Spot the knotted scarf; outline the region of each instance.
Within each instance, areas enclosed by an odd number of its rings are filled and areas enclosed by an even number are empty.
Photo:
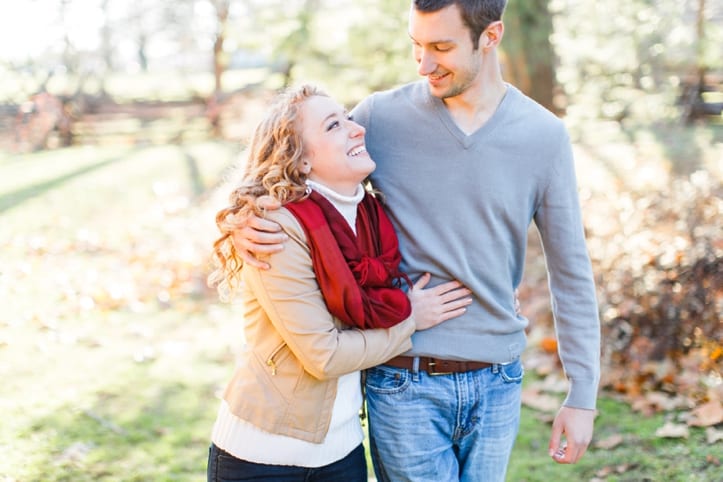
[[[400,278],[410,281],[398,268],[401,258],[397,238],[392,225],[380,204],[371,194],[367,193],[357,207],[356,235],[338,210],[321,194],[313,190],[309,197],[299,202],[289,203],[284,206],[301,222],[307,236],[313,265],[320,289],[330,312],[348,325],[363,329],[372,328],[388,328],[408,318],[411,313],[411,304],[405,293],[399,288]]]

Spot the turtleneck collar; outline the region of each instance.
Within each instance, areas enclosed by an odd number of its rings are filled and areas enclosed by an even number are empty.
[[[320,183],[307,179],[306,183],[309,187],[325,197],[343,216],[351,228],[354,233],[356,233],[356,221],[357,207],[365,195],[365,188],[360,184],[357,187],[355,194],[351,196],[343,195]]]

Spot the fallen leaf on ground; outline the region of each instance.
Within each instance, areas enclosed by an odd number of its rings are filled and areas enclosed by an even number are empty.
[[[666,422],[663,426],[656,430],[655,435],[659,437],[666,438],[688,438],[689,434],[689,429],[687,425],[680,424],[676,424],[671,422]]]
[[[614,434],[598,441],[593,445],[597,448],[604,449],[608,450],[614,448],[623,443],[624,437],[620,434]]]
[[[553,373],[544,378],[539,386],[541,390],[550,393],[567,393],[569,389],[570,382],[563,376]]]
[[[646,394],[645,396],[646,402],[659,411],[669,411],[685,407],[684,401],[679,397],[672,397],[662,392],[654,391]]]
[[[526,389],[522,391],[522,403],[531,408],[545,412],[555,412],[559,407],[561,402],[558,398],[544,394],[538,390],[533,388],[534,389]]]
[[[605,478],[610,475],[615,474],[622,474],[630,470],[636,466],[636,464],[622,464],[615,466],[608,466],[604,467],[595,473],[597,477]]]
[[[717,400],[712,400],[695,408],[692,412],[692,416],[688,423],[689,426],[709,427],[723,422],[723,404]]]
[[[548,353],[557,353],[557,340],[552,337],[547,337],[540,340],[540,345],[543,350]]]
[[[708,427],[705,432],[706,438],[707,443],[711,445],[720,441],[723,440],[723,430],[719,430],[713,427]]]
[[[688,409],[691,405],[689,401],[685,396],[672,396],[660,391],[650,391],[650,392],[634,396],[629,394],[630,403],[633,410],[647,416],[662,412],[669,412],[678,409]]]
[[[546,376],[556,372],[559,370],[559,360],[557,355],[549,354],[541,351],[534,353],[532,353],[525,358],[525,368],[536,373],[541,376]]]

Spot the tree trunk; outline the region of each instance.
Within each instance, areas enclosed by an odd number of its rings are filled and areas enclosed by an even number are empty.
[[[542,105],[556,114],[564,113],[564,106],[555,100],[558,89],[555,70],[556,58],[550,39],[553,30],[552,17],[548,7],[549,0],[510,0],[504,17],[506,29],[502,45],[503,76],[511,83]]]
[[[702,88],[705,82],[706,68],[704,57],[705,45],[705,16],[706,0],[698,0],[698,8],[696,22],[696,41],[697,65],[699,86]]]
[[[226,28],[229,12],[229,0],[218,0],[213,3],[216,10],[217,18],[217,29],[213,47],[214,81],[214,93],[218,96],[222,91],[222,76],[226,66],[223,51],[223,46],[225,39]]]

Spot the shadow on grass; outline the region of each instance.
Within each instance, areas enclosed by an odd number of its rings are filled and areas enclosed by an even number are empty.
[[[134,150],[124,153],[122,156],[102,161],[82,167],[54,178],[28,186],[0,195],[0,214],[4,212],[19,206],[26,201],[42,195],[53,189],[59,188],[67,182],[122,161],[131,159],[144,148],[135,148]],[[192,154],[188,147],[180,143],[174,145],[178,148],[179,158],[185,165],[190,183],[190,189],[192,197],[197,198],[204,196],[217,187],[219,180],[212,179],[211,185],[205,185],[202,169],[203,160]],[[42,160],[45,162],[58,162],[62,157],[51,156]],[[229,164],[232,164],[234,155],[230,154]]]
[[[219,171],[216,175],[204,180],[203,172],[204,160],[198,153],[194,154],[186,145],[179,143],[174,144],[177,148],[186,165],[186,171],[189,177],[191,192],[195,199],[199,199],[209,195],[221,186],[228,183],[229,179],[238,168],[238,154],[246,148],[244,144],[223,142],[224,145],[230,146],[227,150],[225,156],[227,159],[225,167]],[[231,187],[229,184],[228,188],[230,191]]]
[[[186,162],[187,168],[191,183],[192,192],[195,198],[204,193],[205,190],[196,158],[184,150],[183,153]]]
[[[18,434],[23,438],[34,438],[37,443],[32,444],[36,454],[28,454],[30,472],[21,480],[42,482],[74,481],[154,481],[159,480],[192,481],[205,480],[205,473],[209,436],[217,402],[213,396],[214,387],[191,385],[178,381],[159,384],[153,380],[144,380],[142,375],[134,383],[129,376],[129,383],[95,395],[96,399],[90,407],[66,406],[45,417],[34,420],[25,433]]]
[[[129,158],[131,154],[127,154],[121,157],[110,159],[86,166],[58,177],[13,191],[0,196],[0,213],[4,212],[18,206],[28,200],[41,195],[52,189],[56,188],[71,180],[123,160]]]
[[[190,182],[192,194],[194,198],[197,198],[206,192],[207,189],[204,185],[197,158],[190,153],[189,150],[179,143],[174,143],[178,148],[181,155],[185,162]]]

